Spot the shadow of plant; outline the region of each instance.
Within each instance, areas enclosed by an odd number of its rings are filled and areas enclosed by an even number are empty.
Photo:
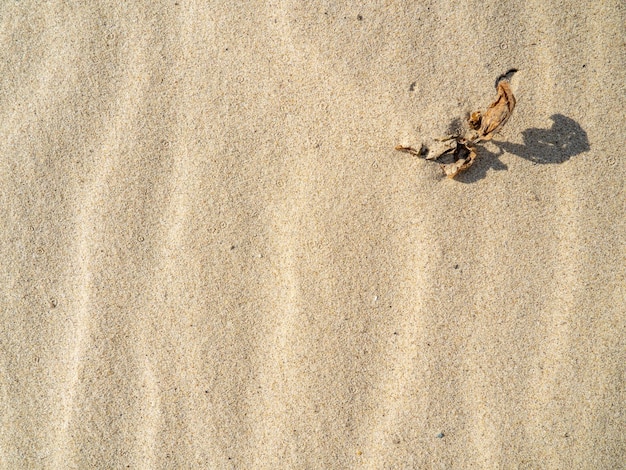
[[[553,122],[552,128],[548,129],[531,128],[522,132],[524,144],[518,144],[503,142],[494,142],[497,146],[505,151],[539,164],[549,164],[562,163],[571,157],[590,150],[587,134],[577,122],[561,114],[556,114],[550,117]]]
[[[498,147],[499,152],[495,153],[487,150],[483,145],[479,145],[478,152],[478,157],[471,169],[457,177],[458,182],[471,183],[484,178],[489,169],[500,170],[506,170],[507,166],[498,159],[505,151],[539,164],[560,164],[577,155],[590,150],[589,142],[585,131],[576,121],[561,114],[555,114],[550,117],[553,123],[550,129],[530,128],[522,132],[523,144],[519,144],[492,140],[490,142]]]

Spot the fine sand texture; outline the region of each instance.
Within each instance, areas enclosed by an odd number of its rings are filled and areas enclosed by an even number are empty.
[[[170,1],[88,2],[5,0],[0,7],[0,469],[618,469],[626,466],[626,7],[622,0],[439,1]],[[472,110],[483,109],[496,97],[495,79],[514,68],[510,84],[518,103],[509,121],[491,141],[479,145],[475,165],[454,179],[444,178],[437,163],[394,150],[397,145],[416,146],[455,130]]]

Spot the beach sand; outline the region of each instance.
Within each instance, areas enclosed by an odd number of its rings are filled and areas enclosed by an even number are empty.
[[[0,468],[423,469],[618,469],[626,463],[626,212],[624,143],[626,134],[626,8],[622,1],[426,2],[242,2],[160,1],[67,3],[7,0],[0,7]],[[479,147],[477,163],[455,179],[445,179],[436,163],[393,150],[397,144],[417,146],[453,129],[469,112],[486,107],[495,97],[495,78],[515,67],[511,82],[518,107],[495,139]]]

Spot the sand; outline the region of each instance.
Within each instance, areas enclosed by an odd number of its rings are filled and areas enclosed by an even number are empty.
[[[192,1],[80,2],[7,0],[0,7],[0,468],[421,469],[618,469],[626,463],[626,213],[624,140],[626,135],[626,9],[622,1],[361,2],[210,2]],[[498,136],[480,148],[476,164],[454,180],[443,178],[438,164],[394,150],[395,145],[418,145],[443,134],[471,111],[486,107],[495,96],[494,80],[512,67],[517,108]]]

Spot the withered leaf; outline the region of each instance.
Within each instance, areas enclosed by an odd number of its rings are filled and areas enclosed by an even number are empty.
[[[445,155],[455,150],[457,146],[457,141],[453,138],[444,138],[436,139],[428,145],[428,153],[425,158],[428,160],[436,160]]]
[[[476,125],[475,119],[478,119],[480,124],[479,133],[479,137],[475,142],[482,140],[490,140],[497,131],[508,121],[515,106],[516,102],[515,98],[510,88],[508,81],[503,80],[499,82],[497,87],[498,95],[496,99],[481,116],[479,112],[473,113],[470,119],[470,127],[472,124]]]
[[[410,147],[398,146],[395,149],[431,160],[438,160],[443,171],[446,176],[453,178],[461,172],[471,167],[477,156],[476,144],[482,141],[491,140],[493,136],[509,119],[516,105],[516,100],[511,90],[509,82],[510,76],[518,70],[512,69],[504,75],[498,78],[496,86],[498,94],[494,102],[490,104],[485,112],[475,111],[468,117],[466,131],[460,130],[455,134],[436,139],[433,145],[428,144],[428,148],[423,145],[418,149]]]
[[[481,127],[481,123],[482,115],[480,111],[476,111],[471,114],[469,119],[468,121],[471,129],[477,130]]]
[[[421,156],[423,147],[422,145],[417,149],[413,147],[399,145],[395,147],[395,150],[401,151],[416,156]]]
[[[466,145],[458,144],[454,153],[454,162],[440,165],[445,175],[449,178],[454,178],[459,173],[468,169],[473,164],[476,157],[476,153],[473,147],[470,147]]]

